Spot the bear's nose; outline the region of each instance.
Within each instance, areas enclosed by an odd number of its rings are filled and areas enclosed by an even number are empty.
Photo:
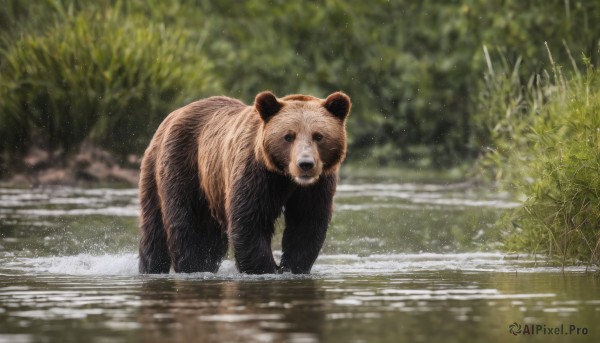
[[[314,168],[315,163],[314,162],[312,159],[302,159],[298,161],[298,165],[302,171],[308,171]]]

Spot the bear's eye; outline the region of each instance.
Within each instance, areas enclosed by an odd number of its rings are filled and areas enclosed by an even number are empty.
[[[284,140],[288,142],[292,142],[294,139],[294,135],[290,133],[289,133],[284,136]]]
[[[314,133],[313,136],[313,140],[317,142],[319,142],[323,139],[323,135],[319,133]]]

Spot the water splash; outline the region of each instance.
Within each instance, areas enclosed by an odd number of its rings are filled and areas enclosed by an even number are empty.
[[[137,274],[137,266],[138,256],[134,253],[108,254],[97,255],[85,253],[77,255],[28,258],[15,259],[13,262],[8,264],[7,267],[14,269],[28,272],[73,275],[133,275]]]
[[[171,277],[188,278],[218,279],[245,278],[263,279],[278,278],[325,278],[341,276],[360,275],[384,275],[423,272],[450,271],[458,271],[466,273],[473,272],[525,273],[534,272],[560,272],[561,268],[554,265],[549,260],[528,258],[522,256],[497,253],[462,253],[448,254],[423,253],[419,254],[376,254],[369,256],[361,256],[349,254],[321,255],[315,265],[310,276],[295,276],[290,274],[253,276],[241,274],[236,270],[234,262],[226,259],[217,273],[171,274]],[[134,253],[107,254],[97,255],[84,253],[79,255],[27,258],[15,258],[10,261],[5,261],[3,269],[14,270],[37,274],[41,273],[71,275],[138,275],[138,256]],[[586,267],[570,267],[565,271],[574,272],[584,272]]]

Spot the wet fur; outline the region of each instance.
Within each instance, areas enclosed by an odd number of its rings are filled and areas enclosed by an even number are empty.
[[[242,272],[255,274],[288,271],[308,274],[322,246],[331,217],[338,170],[345,155],[345,120],[350,108],[349,98],[341,93],[334,93],[325,100],[303,95],[294,95],[277,99],[270,93],[260,93],[253,106],[247,106],[237,100],[224,97],[214,97],[198,101],[171,113],[159,127],[145,153],[141,169],[140,190],[141,216],[140,225],[141,231],[139,273],[168,273],[171,267],[177,272],[217,271],[228,249],[228,244],[232,244],[237,267]],[[303,152],[312,154],[320,164],[311,184],[302,186],[293,180],[301,172],[295,166],[294,154],[302,142]],[[283,234],[281,267],[277,266],[272,256],[271,245],[275,221],[284,210],[286,227]],[[296,132],[297,141],[286,145],[282,138],[290,130]],[[321,130],[324,137],[318,144],[312,140],[314,130]],[[340,101],[347,104],[347,108],[339,108]]]

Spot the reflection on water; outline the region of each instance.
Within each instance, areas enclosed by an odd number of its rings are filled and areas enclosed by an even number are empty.
[[[137,190],[59,188],[28,190],[0,188],[0,342],[192,342],[422,342],[507,341],[519,339],[509,332],[509,326],[514,323],[523,329],[532,325],[566,328],[561,336],[529,335],[525,341],[569,341],[596,342],[600,337],[596,328],[600,318],[600,280],[582,266],[569,267],[564,272],[548,260],[497,252],[499,237],[489,227],[505,209],[517,205],[506,197],[476,192],[462,185],[341,185],[336,202],[337,209],[326,245],[310,276],[278,275],[251,276],[239,274],[231,260],[225,261],[218,273],[175,274],[158,276],[137,275]],[[567,335],[570,325],[589,330],[587,334]]]

